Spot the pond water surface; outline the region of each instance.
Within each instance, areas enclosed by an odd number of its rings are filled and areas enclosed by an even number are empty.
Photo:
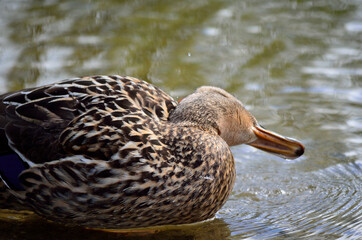
[[[25,1],[2,0],[0,6],[0,93],[53,82],[70,77],[99,74],[117,74],[134,76],[154,83],[177,99],[192,92],[201,85],[214,85],[226,89],[242,101],[264,127],[302,141],[306,147],[305,155],[296,161],[287,161],[246,146],[233,147],[237,170],[237,179],[232,195],[214,220],[200,224],[159,229],[153,233],[108,233],[58,225],[44,220],[28,212],[0,211],[0,239],[229,239],[338,239],[362,239],[362,1],[355,0],[347,1],[326,0],[308,1],[296,0],[284,1],[238,0],[214,1],[195,0],[189,1],[75,1],[71,0]]]

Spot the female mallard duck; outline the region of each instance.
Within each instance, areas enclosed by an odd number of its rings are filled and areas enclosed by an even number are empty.
[[[54,84],[7,94],[0,96],[0,173],[4,184],[10,189],[6,192],[1,191],[3,208],[5,195],[9,194],[19,202],[47,219],[90,227],[105,228],[132,228],[171,224],[181,224],[197,222],[211,218],[224,204],[231,192],[235,177],[234,159],[229,146],[245,143],[285,158],[293,159],[303,154],[304,148],[301,143],[263,129],[238,100],[224,90],[214,87],[202,87],[178,103],[158,88],[148,83],[131,77],[111,76],[94,76],[66,80]]]

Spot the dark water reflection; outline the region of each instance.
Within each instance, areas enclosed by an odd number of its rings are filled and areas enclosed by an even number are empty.
[[[233,147],[238,175],[233,194],[215,220],[201,225],[164,230],[158,233],[145,236],[130,236],[131,239],[232,239],[249,238],[258,239],[335,238],[362,239],[362,136],[362,1],[326,1],[275,0],[271,1],[131,1],[0,1],[0,91],[4,92],[52,82],[74,76],[98,74],[118,74],[135,76],[153,82],[177,98],[189,93],[201,85],[216,85],[226,89],[242,100],[264,126],[285,135],[302,140],[306,147],[306,154],[297,161],[285,161],[244,146]],[[56,238],[124,239],[124,235],[69,228],[45,222],[34,216],[8,213],[0,216],[0,234],[8,239],[46,239],[50,236]]]
[[[102,239],[107,239],[111,240],[115,239],[134,240],[145,240],[168,239],[183,240],[202,239],[206,238],[212,240],[224,239],[230,235],[230,231],[224,221],[220,219],[216,219],[201,223],[182,226],[168,226],[149,229],[135,230],[132,232],[105,232],[101,230],[94,230],[68,226],[59,225],[53,222],[49,222],[30,212],[17,212],[6,210],[0,210],[0,214],[1,224],[0,222],[1,239],[70,239],[74,240],[87,239],[91,240]],[[8,231],[15,225],[22,230],[19,231]]]

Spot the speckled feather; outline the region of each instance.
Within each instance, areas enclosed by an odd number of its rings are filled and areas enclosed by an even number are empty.
[[[6,116],[6,121],[0,121],[0,125],[9,142],[11,149],[17,152],[31,167],[20,174],[20,180],[26,191],[10,191],[21,203],[50,220],[100,228],[125,228],[144,227],[157,225],[190,223],[205,220],[214,216],[224,203],[231,192],[235,177],[234,160],[228,145],[215,131],[169,122],[169,115],[175,110],[177,103],[172,98],[156,87],[143,81],[131,77],[111,76],[95,76],[67,80],[52,85],[21,91],[1,97],[6,110],[0,114]]]

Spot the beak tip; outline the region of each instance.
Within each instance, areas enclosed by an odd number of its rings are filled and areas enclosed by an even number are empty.
[[[298,157],[304,154],[304,147],[300,148],[295,151],[295,153]]]
[[[297,158],[303,155],[305,151],[305,148],[303,144],[299,143],[298,142],[299,147],[294,151],[295,157],[293,159]]]

